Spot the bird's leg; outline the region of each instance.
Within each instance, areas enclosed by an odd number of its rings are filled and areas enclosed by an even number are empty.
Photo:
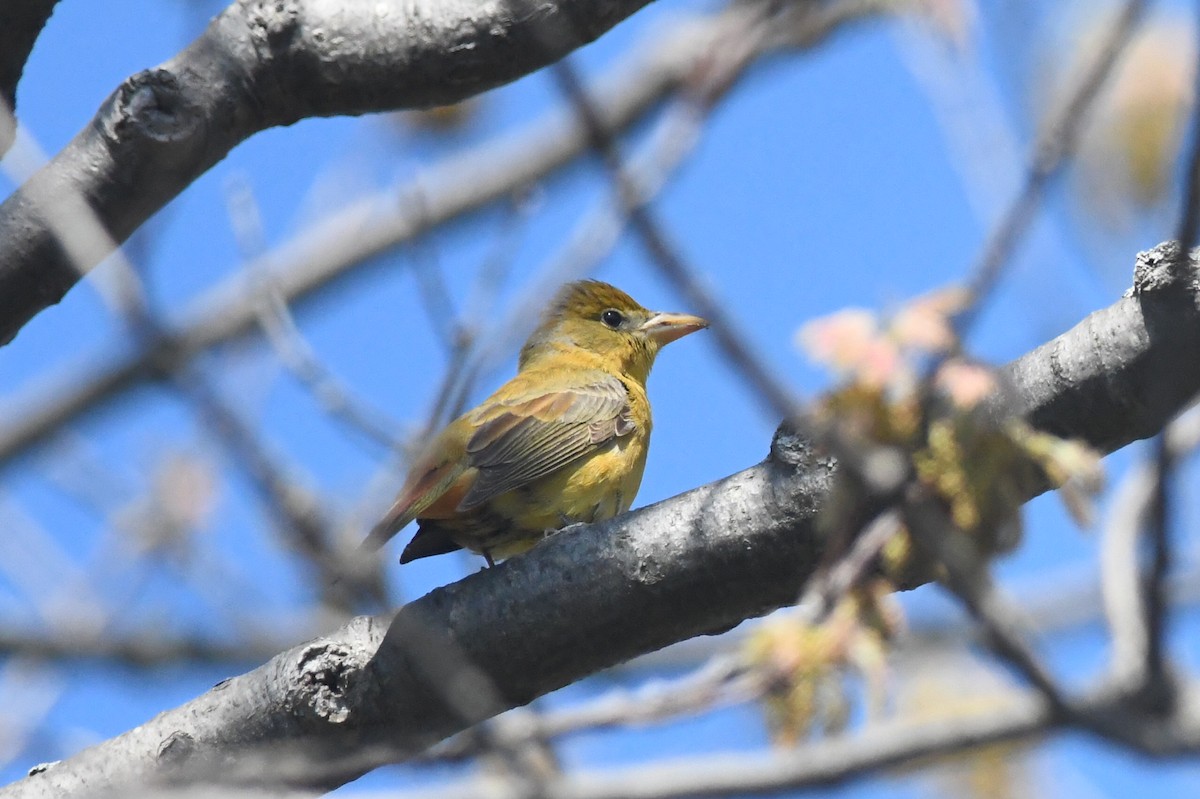
[[[489,550],[485,549],[481,553],[485,559],[488,568],[492,568],[496,565]]]

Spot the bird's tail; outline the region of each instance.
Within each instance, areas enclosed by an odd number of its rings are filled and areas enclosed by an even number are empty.
[[[359,547],[360,553],[378,550],[398,532],[446,494],[448,489],[463,473],[463,467],[455,462],[441,464],[424,471],[418,479],[410,479],[382,519],[375,525]],[[457,504],[457,495],[447,498]]]
[[[380,549],[405,526],[416,517],[403,511],[397,512],[397,501],[388,512],[370,531],[367,536],[359,545],[358,552],[363,553],[373,552]]]
[[[422,521],[417,533],[404,549],[401,554],[399,562],[403,564],[422,558],[456,551],[464,547],[452,539],[449,534],[434,522]]]

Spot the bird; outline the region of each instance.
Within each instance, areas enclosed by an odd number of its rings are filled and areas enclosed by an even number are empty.
[[[400,556],[400,564],[465,548],[483,556],[488,565],[526,551],[551,533],[575,523],[601,521],[628,511],[643,478],[652,423],[646,381],[661,347],[709,325],[697,315],[649,311],[622,290],[601,281],[583,280],[566,284],[549,305],[520,351],[517,373],[477,406],[444,427],[414,462],[393,504],[363,542],[363,549],[377,550],[414,519],[419,528]]]

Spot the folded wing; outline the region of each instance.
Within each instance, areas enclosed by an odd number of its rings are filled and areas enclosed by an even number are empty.
[[[628,395],[623,383],[615,377],[601,374],[593,381],[490,405],[480,409],[481,422],[467,444],[467,459],[470,466],[478,470],[478,475],[458,506],[459,511],[468,511],[501,494],[537,480],[606,445],[614,439],[632,433],[637,427],[631,416]]]

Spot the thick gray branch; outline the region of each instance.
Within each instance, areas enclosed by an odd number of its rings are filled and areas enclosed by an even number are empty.
[[[1200,345],[1200,313],[1197,309],[1195,250],[1188,265],[1171,241],[1137,255],[1133,285],[1125,299],[1091,315],[1066,334],[1055,339],[1008,366],[1007,374],[1016,391],[1015,411],[1028,416],[1037,427],[1061,436],[1082,438],[1104,452],[1111,452],[1132,440],[1151,437],[1196,394],[1200,371],[1200,359],[1193,357]]]
[[[268,127],[289,124],[306,117],[351,114],[452,103],[533,72],[597,37],[650,0],[562,0],[534,3],[523,0],[389,0],[351,5],[337,0],[243,0],[228,7],[193,44],[165,64],[132,76],[109,98],[93,120],[54,160],[0,207],[0,342],[7,342],[36,313],[59,300],[81,275],[108,253],[111,243],[95,243],[85,257],[68,258],[46,217],[60,210],[64,196],[82,196],[115,243],[124,240],[145,220],[247,137]]]
[[[361,618],[329,637],[292,650],[177,709],[0,792],[4,797],[73,796],[100,788],[185,775],[316,788],[338,785],[380,763],[413,755],[440,738],[604,668],[693,635],[722,631],[742,620],[794,602],[820,559],[824,542],[814,522],[832,479],[833,465],[799,441],[780,435],[767,461],[728,478],[603,524],[569,529],[524,555],[434,592],[402,608],[391,622]],[[1017,392],[1012,399],[1038,425],[1064,428],[1108,451],[1162,427],[1184,401],[1200,388],[1200,362],[1180,356],[1200,345],[1200,318],[1192,285],[1166,248],[1141,256],[1137,293],[1091,316],[1074,329],[1005,368]]]
[[[16,90],[28,58],[39,35],[51,15],[58,0],[9,0],[0,7],[0,156],[4,155],[11,145],[15,131]]]

